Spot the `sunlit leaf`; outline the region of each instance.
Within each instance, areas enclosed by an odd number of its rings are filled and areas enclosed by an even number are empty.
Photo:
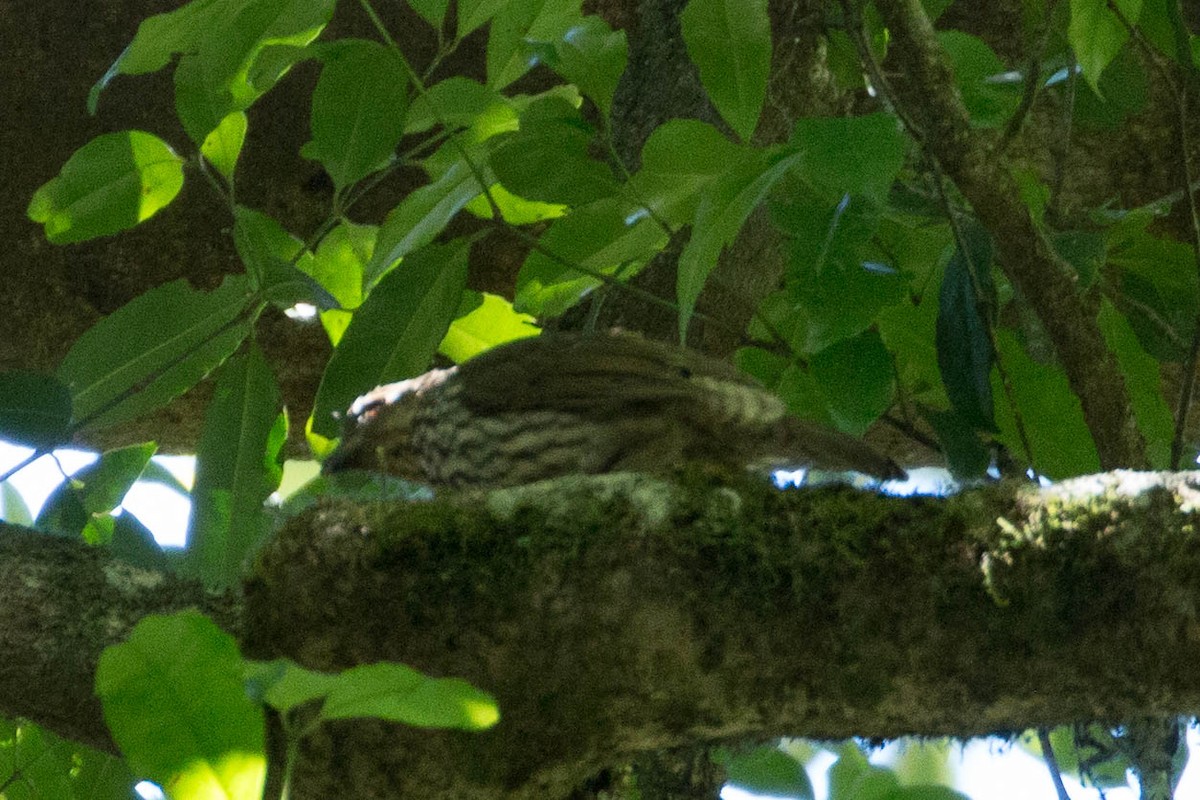
[[[0,786],[4,786],[6,800],[129,800],[133,797],[134,777],[120,758],[62,738],[30,722],[0,719]]]
[[[21,494],[9,481],[2,481],[0,485],[0,519],[11,524],[31,527],[34,523],[34,519],[29,508]]]
[[[133,771],[164,786],[173,797],[216,797],[238,800],[259,799],[265,775],[263,711],[245,695],[241,659],[234,639],[198,612],[186,611],[169,616],[149,615],[137,624],[126,642],[106,648],[98,663],[95,689],[102,703],[105,721]]]
[[[263,93],[264,89],[250,81],[249,74],[259,53],[270,45],[305,46],[317,37],[331,17],[336,0],[260,0],[241,4],[233,14],[227,8],[212,16],[203,32],[181,57],[175,73],[176,112],[191,140],[201,144],[229,113],[247,110]]]
[[[437,350],[455,362],[460,363],[500,344],[522,338],[538,335],[540,331],[533,317],[517,312],[507,300],[495,294],[466,291],[459,309],[459,315],[451,324]]]
[[[47,240],[57,244],[67,244],[117,233],[148,219],[173,200],[183,185],[183,160],[163,141],[154,135],[140,131],[126,131],[101,135],[77,150],[65,164],[58,175],[36,190],[26,211],[30,219],[43,225]]]
[[[248,120],[244,112],[233,112],[225,117],[212,132],[208,134],[200,148],[203,156],[223,175],[228,179],[232,177],[246,136]]]
[[[431,678],[401,664],[377,663],[352,668],[338,674],[321,710],[322,719],[377,718],[428,728],[454,728],[475,731],[491,728],[499,719],[499,711],[493,697],[462,680],[453,678]]]

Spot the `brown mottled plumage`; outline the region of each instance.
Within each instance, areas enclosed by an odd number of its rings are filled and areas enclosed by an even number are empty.
[[[340,448],[325,462],[325,472],[355,468],[379,471],[434,486],[495,487],[520,484],[568,474],[592,474],[626,470],[659,473],[690,461],[739,467],[815,467],[828,470],[851,470],[890,480],[906,475],[892,460],[855,438],[790,416],[781,399],[727,364],[683,348],[624,334],[548,334],[501,345],[455,368],[434,370],[412,379],[379,387],[355,401]]]

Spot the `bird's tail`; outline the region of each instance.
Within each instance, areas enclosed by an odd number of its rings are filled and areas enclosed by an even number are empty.
[[[780,429],[777,441],[781,445],[776,466],[812,467],[820,470],[837,471],[855,471],[884,480],[904,480],[908,474],[889,457],[881,453],[870,445],[848,434],[791,417],[780,420]]]

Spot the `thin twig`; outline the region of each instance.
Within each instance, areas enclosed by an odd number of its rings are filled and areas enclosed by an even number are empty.
[[[1054,752],[1048,729],[1044,728],[1037,728],[1037,735],[1047,767],[1057,795],[1058,800],[1071,800],[1062,779],[1061,770]]]
[[[1041,75],[1041,60],[1047,46],[1052,29],[1051,19],[1058,4],[1058,0],[1052,0],[1046,6],[1045,21],[1041,34],[1030,55],[1026,65],[1025,85],[1021,101],[1011,117],[997,146],[997,153],[1003,153],[1011,144],[1019,133],[1029,113],[1032,109],[1042,86]]]

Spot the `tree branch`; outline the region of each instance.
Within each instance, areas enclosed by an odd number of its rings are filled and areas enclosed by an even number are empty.
[[[288,656],[319,670],[384,659],[404,662],[436,675],[459,675],[496,694],[504,717],[496,730],[482,735],[409,731],[365,721],[324,731],[306,744],[297,782],[299,797],[378,796],[562,798],[593,772],[647,750],[787,734],[836,739],[852,735],[886,738],[907,734],[968,736],[1083,720],[1191,712],[1200,708],[1200,682],[1189,667],[1200,653],[1194,620],[1200,589],[1200,553],[1193,530],[1200,498],[1197,475],[1114,474],[1081,479],[1044,491],[1009,484],[948,499],[880,497],[842,487],[784,493],[760,484],[678,486],[630,475],[560,481],[507,491],[400,506],[331,504],[291,522],[261,556],[247,595],[247,637],[255,657]],[[345,760],[346,752],[371,752],[370,759]]]

